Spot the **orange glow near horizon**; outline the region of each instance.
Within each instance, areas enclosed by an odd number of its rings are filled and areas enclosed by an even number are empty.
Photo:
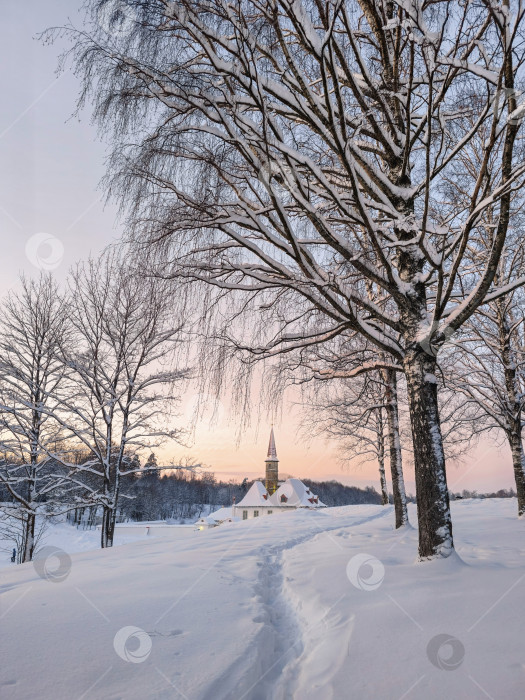
[[[244,431],[238,440],[238,418],[221,408],[215,418],[205,413],[195,427],[192,444],[189,448],[171,445],[157,451],[161,461],[173,462],[188,456],[203,464],[221,480],[264,479],[266,454],[272,421],[261,420]],[[293,406],[289,406],[280,420],[273,420],[280,476],[292,476],[303,479],[324,480],[334,479],[342,483],[361,487],[374,486],[379,492],[379,481],[376,464],[372,462],[362,464],[355,460],[342,465],[338,453],[337,442],[314,438],[309,444],[299,433],[299,417]],[[501,448],[485,439],[460,462],[450,462],[447,467],[449,489],[459,493],[464,489],[490,492],[514,487],[511,459],[505,444]],[[414,473],[408,458],[405,458],[404,469],[407,494],[415,494]],[[192,409],[186,406],[181,419],[190,422]]]

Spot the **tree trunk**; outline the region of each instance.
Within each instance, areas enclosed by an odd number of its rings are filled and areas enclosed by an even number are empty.
[[[507,436],[511,450],[516,487],[518,504],[518,516],[525,516],[525,456],[521,434],[521,420],[518,428],[517,424],[512,431],[512,429],[507,432]]]
[[[89,508],[88,525],[88,529],[92,530],[92,528],[96,527],[96,521],[97,507],[93,506]]]
[[[103,509],[101,527],[101,548],[105,548],[108,546],[107,542],[108,524],[110,517],[111,510],[104,504]]]
[[[24,523],[23,546],[21,556],[21,563],[32,561],[34,550],[34,543],[35,531],[36,515],[33,513],[28,513]]]
[[[111,510],[110,516],[108,520],[107,527],[107,542],[106,547],[112,547],[113,545],[115,528],[116,520],[116,504]]]
[[[107,502],[109,505],[104,504],[103,513],[103,518],[101,528],[101,547],[104,548],[113,546],[115,528],[117,511],[118,496],[119,492],[116,489],[113,493],[107,492]]]
[[[497,311],[499,338],[502,364],[503,364],[506,393],[506,405],[508,429],[506,432],[511,450],[518,503],[518,515],[522,516],[525,512],[525,458],[522,437],[522,422],[521,389],[517,372],[517,366],[518,362],[514,348],[511,328],[513,324],[506,310],[505,300],[497,300],[496,306]]]
[[[111,464],[108,468],[107,464],[110,464],[110,457],[108,457],[108,461],[105,467],[105,471],[103,487],[103,511],[101,527],[101,548],[111,547],[113,542],[111,521],[112,523],[113,506],[114,500],[112,496],[111,473]]]
[[[437,399],[436,358],[426,353],[418,346],[407,349],[404,365],[408,389],[408,396],[413,442],[419,535],[419,558],[448,557],[453,550],[452,526],[445,467],[445,462]]]
[[[379,470],[381,490],[382,505],[387,505],[389,501],[385,470],[385,447],[383,423],[382,408],[377,411],[378,419],[377,446],[377,451]]]
[[[115,527],[116,517],[116,509],[110,506],[104,506],[102,523],[101,528],[101,547],[104,548],[112,547],[113,545]]]
[[[394,370],[383,370],[382,374],[385,382],[385,400],[387,416],[389,451],[389,456],[395,512],[395,525],[396,529],[404,526],[408,524],[408,518],[405,487],[404,482],[402,464],[402,457],[399,430],[399,422],[396,374]]]

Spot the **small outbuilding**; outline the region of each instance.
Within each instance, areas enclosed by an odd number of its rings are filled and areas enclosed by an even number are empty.
[[[232,515],[232,508],[223,507],[216,511],[200,518],[195,523],[195,529],[200,530],[204,530],[212,528],[227,522],[233,522],[240,519]]]

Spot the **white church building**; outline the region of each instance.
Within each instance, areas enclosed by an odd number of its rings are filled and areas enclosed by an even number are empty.
[[[264,485],[261,480],[254,483],[240,502],[232,506],[232,516],[243,520],[295,510],[299,508],[312,509],[326,507],[319,499],[303,482],[295,478],[289,478],[283,482],[279,482],[278,475],[278,461],[274,433],[272,426],[266,462],[266,477]]]

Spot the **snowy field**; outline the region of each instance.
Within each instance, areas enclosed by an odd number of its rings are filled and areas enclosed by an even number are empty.
[[[82,527],[70,526],[63,517],[61,522],[55,522],[47,528],[37,546],[39,550],[43,547],[58,547],[71,554],[100,548],[100,529],[82,529]],[[115,534],[115,546],[125,544],[150,537],[172,539],[191,536],[195,529],[195,517],[190,521],[174,524],[161,521],[130,522],[117,524]],[[10,559],[14,541],[0,539],[0,569],[12,566]]]
[[[61,548],[69,553],[76,553],[96,549],[100,546],[100,531],[95,529],[91,530],[86,530],[78,529],[64,522],[50,525],[45,532],[38,547],[44,547],[52,546]],[[0,552],[0,569],[13,566],[10,561],[10,553],[14,543],[9,540],[0,540],[0,545],[3,549]],[[119,530],[117,534],[117,544],[122,544],[140,539],[146,537],[146,532],[144,527],[140,533],[134,531],[128,532]],[[2,571],[0,575],[3,576],[6,571]]]
[[[525,591],[525,521],[517,521],[515,500],[459,501],[452,504],[457,548],[461,557],[442,562],[416,563],[416,531],[393,532],[391,506],[350,506],[313,512],[296,512],[233,524],[175,539],[148,537],[108,550],[83,551],[62,559],[63,570],[55,571],[56,559],[1,570],[1,699],[128,699],[238,700],[295,699],[417,700],[471,699],[516,700],[524,697],[525,665],[523,634]],[[60,540],[64,549],[86,548],[86,539],[76,541]]]

